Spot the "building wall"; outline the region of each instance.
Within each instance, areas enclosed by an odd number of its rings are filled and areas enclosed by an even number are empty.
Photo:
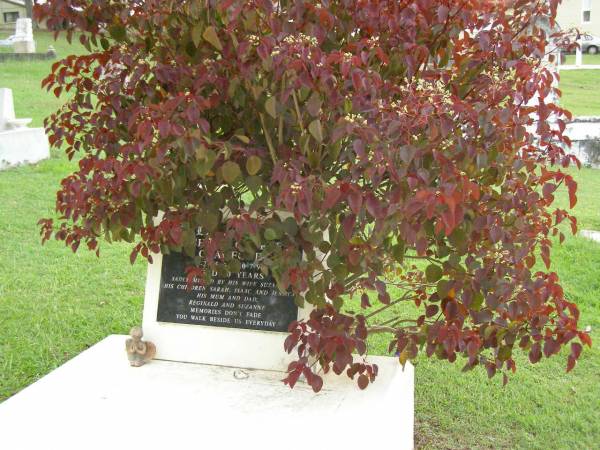
[[[4,13],[8,13],[17,12],[19,13],[19,18],[27,17],[26,12],[26,7],[17,5],[16,4],[0,0],[0,24],[7,24],[4,17]],[[14,23],[14,21],[13,21],[9,23]]]
[[[557,12],[557,21],[563,31],[572,28],[577,28],[582,32],[600,36],[600,0],[562,0]],[[590,21],[586,23],[583,22],[583,13],[584,7],[590,11]]]

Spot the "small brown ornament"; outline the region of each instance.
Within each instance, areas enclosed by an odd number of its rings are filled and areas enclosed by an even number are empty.
[[[135,367],[139,367],[150,361],[156,355],[156,347],[154,343],[147,341],[142,341],[143,333],[142,328],[138,326],[131,328],[130,335],[131,337],[126,340],[126,352],[131,366]]]

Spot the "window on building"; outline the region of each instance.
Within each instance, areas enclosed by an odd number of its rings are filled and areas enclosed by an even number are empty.
[[[582,0],[582,23],[589,23],[591,20],[591,0]]]
[[[19,12],[17,11],[13,12],[4,12],[3,14],[4,22],[7,23],[11,23],[16,22],[19,17]]]
[[[583,23],[589,23],[591,19],[591,11],[589,10],[585,11],[583,11]]]

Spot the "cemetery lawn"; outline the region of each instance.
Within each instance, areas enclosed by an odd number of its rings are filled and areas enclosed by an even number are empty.
[[[560,105],[569,110],[576,116],[600,116],[600,69],[579,69],[577,70],[565,70],[560,72],[560,79],[559,88],[562,92],[562,97],[560,100]]]
[[[41,247],[36,223],[39,218],[52,216],[55,194],[60,182],[76,165],[54,150],[51,159],[35,165],[0,172],[0,402],[111,333],[127,333],[130,327],[141,322],[145,269],[142,263],[129,265],[129,247],[125,245],[102,246],[100,259],[83,249],[76,255],[55,240]],[[600,440],[600,270],[600,244],[578,237],[568,237],[567,242],[554,248],[552,269],[559,273],[568,298],[577,302],[581,310],[581,327],[591,326],[595,347],[585,350],[575,370],[565,374],[566,355],[559,355],[533,366],[522,355],[517,358],[519,369],[505,388],[499,376],[489,381],[483,369],[461,374],[462,365],[420,358],[416,362],[416,447],[426,449],[487,449],[491,448],[558,449],[596,448]],[[33,117],[35,126],[41,126],[43,118],[60,106],[60,101],[39,89],[39,82],[47,73],[52,62],[0,63],[0,86],[13,88],[18,117]],[[579,183],[579,201],[575,210],[582,229],[600,230],[600,172],[590,169],[573,172]],[[561,74],[565,105],[574,92],[583,89],[573,106],[587,105],[580,114],[600,114],[600,101],[595,101],[600,71],[566,71]],[[387,339],[377,334],[370,342],[370,352],[377,354],[386,354]],[[48,33],[35,33],[40,51],[52,40]],[[60,56],[73,51],[63,40],[55,46]],[[567,207],[566,192],[557,194],[558,207]],[[402,313],[410,314],[410,308],[403,307]]]
[[[583,65],[600,65],[600,54],[590,54],[584,53],[582,56],[582,61]],[[565,59],[563,64],[568,65],[574,65],[576,60],[576,54],[569,54],[565,55]]]

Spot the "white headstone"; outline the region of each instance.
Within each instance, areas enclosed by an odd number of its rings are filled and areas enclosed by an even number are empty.
[[[33,163],[49,157],[49,148],[48,141],[43,128],[27,128],[27,125],[31,122],[31,118],[17,119],[15,115],[12,90],[7,88],[0,88],[0,169],[2,169],[24,163]]]
[[[14,49],[16,53],[35,53],[35,43],[33,35],[32,24],[32,20],[29,18],[21,18],[17,19],[15,31]]]
[[[0,131],[24,128],[31,122],[31,118],[17,119],[15,115],[13,97],[11,88],[0,88]]]
[[[13,100],[12,90],[7,88],[0,88],[0,131],[4,130],[9,129],[8,121],[11,121],[15,119],[14,105]]]
[[[576,55],[575,60],[575,65],[578,67],[582,65],[582,48],[583,42],[581,38],[581,36],[577,41]]]

